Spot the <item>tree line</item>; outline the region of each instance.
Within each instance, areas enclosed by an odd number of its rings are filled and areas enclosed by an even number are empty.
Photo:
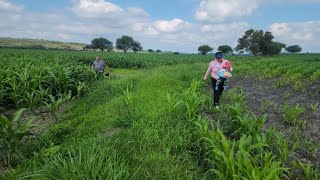
[[[298,45],[295,45],[287,46],[283,43],[273,41],[274,37],[271,32],[266,31],[266,32],[261,31],[263,30],[258,30],[248,29],[238,40],[238,44],[233,50],[230,46],[226,45],[222,45],[217,48],[217,50],[222,52],[223,53],[227,54],[229,53],[233,53],[234,50],[239,52],[240,54],[245,52],[245,51],[250,53],[254,55],[274,55],[278,54],[282,51],[283,47],[287,52],[292,53],[302,52],[302,48]],[[198,51],[202,54],[204,55],[214,50],[213,49],[213,48],[208,45],[202,45],[198,47]]]
[[[129,36],[123,35],[123,36],[116,39],[116,48],[122,50],[126,53],[129,50],[131,50],[135,52],[142,51],[143,48],[140,42],[136,40]],[[99,49],[102,51],[106,50],[108,51],[112,51],[113,47],[113,43],[109,40],[105,38],[101,37],[99,38],[95,38],[92,40],[90,45],[86,45],[83,49],[83,50],[92,49]]]
[[[257,30],[249,29],[238,39],[238,45],[234,49],[228,45],[222,45],[217,48],[217,50],[225,54],[229,54],[237,51],[241,54],[245,52],[248,52],[254,55],[275,55],[280,53],[284,49],[290,53],[294,53],[301,52],[302,48],[298,45],[287,46],[283,43],[273,41],[274,37],[271,32],[261,30]],[[116,45],[115,43],[117,49],[122,50],[126,53],[128,50],[132,50],[134,52],[142,51],[143,48],[140,42],[136,40],[129,36],[124,35],[116,39]],[[106,50],[111,52],[113,48],[113,43],[106,38],[100,37],[101,38],[96,38],[92,40],[90,45],[86,45],[83,49],[85,50],[90,49],[99,49],[102,51]],[[202,45],[198,47],[199,53],[204,55],[209,53],[214,49],[208,45]],[[156,52],[160,54],[161,50],[152,51],[154,50],[148,48],[148,52],[151,53]]]

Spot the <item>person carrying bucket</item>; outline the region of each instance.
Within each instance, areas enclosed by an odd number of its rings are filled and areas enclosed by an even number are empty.
[[[228,78],[232,77],[231,71],[232,73],[233,69],[231,62],[223,58],[223,56],[222,52],[216,52],[215,55],[215,59],[210,62],[204,77],[203,79],[206,80],[209,75],[209,73],[211,73],[211,77],[212,85],[214,93],[214,105],[218,110],[219,108],[219,101],[223,91],[227,88],[228,82]]]

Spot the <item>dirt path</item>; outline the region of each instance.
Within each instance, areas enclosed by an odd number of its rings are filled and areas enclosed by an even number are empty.
[[[269,127],[275,127],[287,137],[296,134],[300,135],[304,148],[300,149],[297,155],[299,159],[311,161],[316,163],[320,157],[320,104],[316,110],[312,110],[311,105],[312,104],[320,103],[320,94],[318,90],[320,86],[320,81],[314,82],[302,92],[293,92],[290,87],[285,87],[277,88],[273,87],[274,80],[255,80],[241,77],[234,77],[230,83],[230,88],[238,87],[242,87],[244,92],[248,93],[247,102],[252,111],[258,115],[267,114],[267,121],[263,128],[265,129]],[[290,106],[294,106],[299,103],[300,105],[304,107],[305,111],[300,119],[306,122],[305,128],[287,124],[284,121],[283,108],[287,100]],[[311,157],[310,152],[312,150],[315,155]],[[318,144],[318,149],[314,149]]]

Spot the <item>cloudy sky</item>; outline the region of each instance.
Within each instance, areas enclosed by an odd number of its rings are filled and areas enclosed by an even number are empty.
[[[200,45],[207,44],[216,49],[220,45],[226,44],[232,47],[236,46],[238,38],[247,30],[251,28],[258,30],[271,31],[276,41],[291,45],[297,44],[301,46],[304,52],[320,52],[320,0],[53,0],[0,0],[0,37],[34,38],[72,42],[80,42],[89,44],[93,38],[104,37],[115,43],[116,39],[123,35],[129,35],[141,43],[144,49],[155,49],[195,53]]]

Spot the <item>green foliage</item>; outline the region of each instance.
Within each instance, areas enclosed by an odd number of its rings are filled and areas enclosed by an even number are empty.
[[[198,81],[192,81],[191,86],[191,87],[184,91],[183,94],[183,102],[187,109],[186,116],[188,120],[193,120],[196,116],[198,112],[199,106],[202,102],[202,101],[198,92],[198,89],[200,85],[200,82]]]
[[[31,135],[31,131],[33,127],[32,122],[34,118],[33,116],[30,117],[25,120],[22,119],[22,113],[27,109],[23,108],[21,109],[20,109],[14,113],[12,119],[8,119],[6,116],[2,115],[0,117],[0,147],[1,157],[4,161],[6,165],[10,167],[14,166],[19,162],[23,160],[24,156],[22,152],[23,143],[21,142],[23,138],[24,138]]]
[[[278,42],[274,42],[271,40],[275,37],[270,33],[272,32],[264,32],[261,30],[256,30],[250,29],[245,32],[243,36],[239,38],[238,42],[239,44],[234,48],[238,51],[243,50],[250,52],[255,55],[271,55],[278,54],[282,51],[280,50],[286,46],[287,45]]]
[[[302,48],[298,45],[290,45],[292,46],[288,46],[284,49],[288,52],[293,53],[297,53],[302,51]]]
[[[142,47],[140,42],[136,41],[135,41],[131,44],[132,48],[132,49],[135,53],[139,51],[142,51],[143,47]]]
[[[95,49],[101,49],[99,50],[104,51],[104,49],[108,49],[106,50],[111,51],[113,47],[112,42],[107,39],[106,39],[102,37],[98,38],[96,38],[91,41],[92,44],[91,45],[92,48]]]
[[[203,55],[205,55],[213,50],[213,48],[208,45],[202,45],[198,47],[198,51]]]
[[[132,48],[132,44],[135,42],[133,38],[129,36],[123,35],[122,37],[118,38],[117,37],[116,44],[116,48],[117,48],[124,51],[126,54],[127,50],[128,50]]]
[[[233,50],[230,46],[226,45],[222,45],[218,47],[218,51],[220,51],[225,54],[232,53],[233,51]]]
[[[193,139],[193,129],[192,122],[186,119],[187,109],[182,103],[183,99],[182,93],[184,89],[188,89],[193,78],[200,75],[199,70],[203,66],[199,64],[193,64],[192,68],[188,65],[181,64],[176,66],[167,66],[159,67],[148,70],[126,70],[126,75],[121,78],[116,77],[118,70],[114,70],[115,77],[107,81],[97,81],[90,88],[87,95],[77,101],[69,113],[65,115],[63,121],[60,121],[49,130],[43,141],[47,144],[45,148],[39,147],[38,155],[22,163],[15,171],[11,171],[6,174],[5,179],[33,178],[38,179],[60,179],[64,177],[83,179],[115,179],[119,178],[124,179],[136,178],[141,179],[166,179],[205,178],[205,174],[198,165],[193,155],[193,143],[197,140]],[[177,95],[171,95],[171,113],[168,113],[168,105],[166,99],[167,93]],[[197,89],[197,94],[201,93],[199,87],[194,84],[193,89]],[[117,126],[120,122],[126,122],[128,126]],[[128,106],[132,110],[129,114],[125,112]]]
[[[88,143],[88,146],[80,145],[82,146],[76,146],[71,149],[58,153],[51,158],[45,160],[45,164],[50,164],[50,166],[43,167],[41,172],[37,175],[45,179],[107,179],[126,179],[130,177],[134,177],[134,174],[130,176],[128,169],[125,165],[126,161],[121,159],[108,143],[106,143],[101,140],[90,140],[85,143]]]
[[[135,69],[112,69],[109,81],[96,81],[90,84],[95,78],[89,67],[97,53],[83,52],[11,51],[0,49],[2,59],[8,60],[0,70],[0,89],[1,103],[5,104],[14,98],[17,105],[35,106],[37,99],[44,99],[56,113],[62,102],[87,93],[86,95],[74,102],[58,121],[34,143],[32,155],[15,169],[6,173],[5,179],[110,179],[254,179],[286,179],[292,171],[289,160],[296,146],[273,130],[260,131],[266,116],[259,117],[251,113],[246,103],[248,95],[239,86],[223,93],[221,110],[212,112],[212,97],[206,93],[205,83],[197,82],[203,75],[203,70],[212,57],[199,55],[140,53],[107,53],[101,54],[112,67],[133,68]],[[276,57],[230,57],[236,67],[234,73],[252,78],[269,78],[276,81],[282,79],[291,84],[302,77],[307,80],[318,77],[313,76],[320,66],[316,59],[317,55],[288,55]],[[22,64],[16,67],[11,64],[12,59],[20,61],[31,61],[31,64]],[[32,68],[37,65],[47,71],[39,71]],[[273,104],[265,102],[265,109]],[[6,88],[9,83],[15,88],[10,89]],[[64,68],[76,66],[75,70]],[[316,148],[310,145],[313,154]],[[137,69],[144,67],[153,67],[155,68]],[[29,86],[31,90],[24,94]],[[23,67],[30,67],[26,71]],[[302,71],[301,64],[305,65]],[[305,81],[300,81],[303,86]],[[306,174],[311,171],[306,169]],[[10,96],[4,95],[10,92]]]
[[[86,89],[86,84],[95,80],[95,73],[88,67],[76,61],[66,61],[62,58],[51,53],[45,55],[44,51],[38,54],[33,51],[23,51],[12,54],[15,51],[7,50],[0,50],[4,52],[0,56],[4,60],[0,62],[1,67],[0,70],[0,94],[1,98],[0,102],[0,106],[8,107],[10,106],[15,108],[24,107],[29,107],[34,114],[36,109],[46,105],[45,102],[50,99],[49,95],[56,97],[62,97],[70,94],[71,97],[82,95]]]
[[[319,170],[313,167],[312,164],[308,163],[309,164],[304,164],[302,163],[298,160],[299,167],[303,170],[304,178],[304,179],[309,180],[313,180],[320,179],[320,174]]]
[[[62,97],[55,98],[54,96],[50,95],[49,96],[49,100],[44,102],[45,103],[47,108],[51,114],[54,118],[57,123],[60,119],[60,118],[57,113],[64,100],[64,98]]]
[[[319,103],[314,103],[316,104],[310,104],[310,106],[313,112],[314,111],[315,112],[318,108]]]
[[[301,120],[297,118],[301,117],[299,116],[305,112],[304,108],[298,104],[295,105],[297,106],[291,107],[288,102],[286,102],[283,108],[284,121],[289,124],[297,126],[298,125],[304,125],[304,122]]]

